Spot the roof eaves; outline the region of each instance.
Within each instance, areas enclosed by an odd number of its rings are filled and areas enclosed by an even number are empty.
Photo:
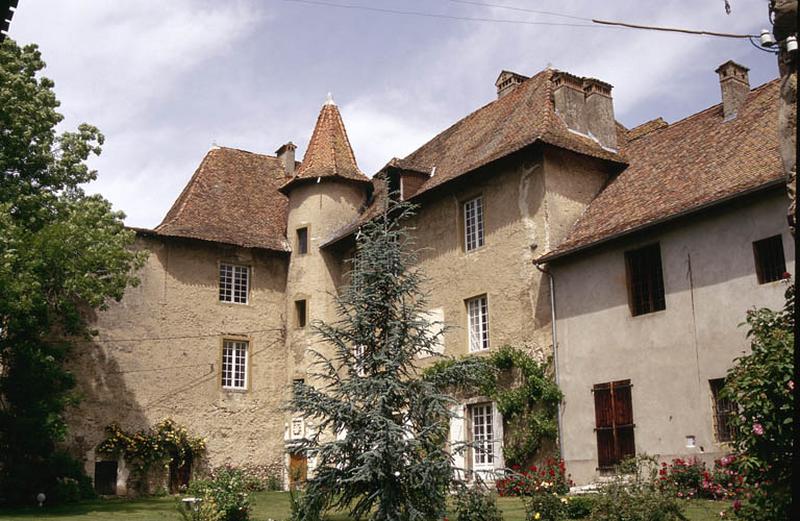
[[[632,234],[690,215],[727,203],[740,198],[783,185],[785,181],[781,179],[775,179],[760,185],[683,210],[679,212],[620,231],[599,239],[560,251],[558,248],[534,260],[534,264],[538,265],[560,260],[586,250],[594,248]]]

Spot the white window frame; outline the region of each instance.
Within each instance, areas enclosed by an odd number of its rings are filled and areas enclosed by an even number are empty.
[[[365,346],[360,344],[353,347],[353,353],[356,371],[357,376],[362,377],[366,377],[366,369],[364,365],[364,359],[366,352]]]
[[[477,470],[494,469],[496,464],[497,456],[495,448],[496,444],[495,405],[490,402],[485,402],[469,405],[469,420],[472,450],[471,449],[472,456],[471,460],[473,470]]]
[[[468,325],[469,347],[469,352],[476,352],[489,349],[489,333],[488,302],[487,295],[482,295],[467,300],[466,304],[467,310]]]
[[[484,245],[484,213],[483,209],[482,196],[478,196],[463,203],[464,231],[464,243],[465,251],[469,252],[478,249]]]
[[[221,371],[221,384],[223,389],[240,391],[248,389],[249,379],[249,341],[244,339],[223,339]]]
[[[248,266],[226,263],[219,263],[219,301],[224,303],[243,304],[245,305],[249,303],[250,275],[250,267]]]

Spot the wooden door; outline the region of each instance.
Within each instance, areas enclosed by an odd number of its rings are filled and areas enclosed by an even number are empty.
[[[307,456],[295,453],[290,453],[289,458],[289,484],[290,490],[295,490],[303,485],[307,478]]]
[[[631,385],[630,380],[623,380],[614,382],[595,385],[593,389],[595,404],[597,445],[598,449],[598,466],[600,470],[609,470],[623,460],[635,455],[634,426],[632,408]]]

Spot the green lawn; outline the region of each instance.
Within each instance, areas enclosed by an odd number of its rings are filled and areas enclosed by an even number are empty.
[[[105,520],[142,521],[161,520],[180,521],[181,517],[176,513],[176,500],[171,497],[161,497],[135,500],[115,499],[96,500],[68,506],[49,508],[33,508],[13,510],[0,510],[0,521],[30,521],[44,519],[57,519],[62,521],[85,520]],[[289,494],[282,492],[264,492],[253,494],[253,521],[265,521],[270,518],[277,520],[282,520],[289,516]],[[710,521],[719,519],[718,512],[728,505],[718,502],[696,500],[687,503],[687,515],[691,521]],[[524,521],[524,513],[522,503],[518,498],[499,498],[498,502],[506,521]],[[347,516],[343,514],[329,516],[330,521],[348,521]]]

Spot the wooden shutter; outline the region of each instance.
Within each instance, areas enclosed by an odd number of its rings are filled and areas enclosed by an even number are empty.
[[[598,467],[602,470],[610,469],[622,460],[635,454],[634,427],[631,394],[631,385],[629,380],[598,384],[593,387],[595,406],[595,428],[597,437],[598,457]]]
[[[610,384],[600,384],[594,386],[594,392],[596,423],[597,442],[598,454],[598,465],[601,469],[613,467],[615,456],[613,429],[614,419],[612,397]]]

